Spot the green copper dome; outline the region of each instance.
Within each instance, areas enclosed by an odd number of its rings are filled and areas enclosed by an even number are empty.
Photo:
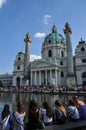
[[[58,33],[57,34],[57,29],[55,25],[53,25],[52,29],[52,33],[51,33],[45,37],[44,44],[44,45],[48,43],[55,44],[60,44],[61,43],[62,44],[63,43],[64,45],[65,41],[62,35]]]
[[[53,42],[60,42],[64,41],[64,39],[62,35],[57,33],[52,33],[48,35],[47,35],[44,42],[48,42],[50,40]]]

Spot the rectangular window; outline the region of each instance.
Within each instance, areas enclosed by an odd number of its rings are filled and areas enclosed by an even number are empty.
[[[82,63],[86,63],[86,59],[82,59]]]
[[[60,65],[63,65],[63,62],[60,62]]]

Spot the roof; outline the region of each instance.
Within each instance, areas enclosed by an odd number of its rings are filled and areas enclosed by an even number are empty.
[[[52,32],[45,37],[43,45],[44,47],[47,43],[52,44],[63,44],[61,43],[65,44],[65,40],[61,34],[57,33],[57,29],[55,25],[53,25],[52,30]]]

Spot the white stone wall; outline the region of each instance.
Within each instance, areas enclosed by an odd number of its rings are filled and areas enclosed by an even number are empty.
[[[21,73],[17,74],[15,75],[17,76],[13,76],[13,86],[17,86],[17,79],[19,76],[20,80],[20,86],[23,86],[23,80],[22,82],[23,77],[24,76],[19,74]]]
[[[82,75],[85,71],[86,73],[86,63],[84,63],[83,64],[82,59],[85,59],[86,57],[86,43],[84,42],[85,43],[81,43],[84,41],[80,41],[76,48],[75,53],[75,65],[76,71],[76,75],[77,79],[76,77],[77,81],[77,85],[82,85],[83,84],[82,79]],[[83,51],[81,51],[81,49],[83,46],[85,50]]]
[[[22,80],[24,76],[24,53],[20,53],[22,52],[18,53],[18,55],[17,55],[15,60],[14,63],[13,77],[13,86],[16,86],[17,84],[17,80],[16,82],[18,76],[20,79],[20,86],[22,86]],[[18,69],[18,65],[20,68],[21,69]],[[19,59],[20,57],[20,61]]]
[[[67,56],[66,48],[67,47],[59,44],[52,45],[54,44],[47,46],[46,44],[46,46],[42,48],[42,57],[46,58],[45,59],[49,58],[48,55],[48,51],[51,50],[52,52],[52,57],[55,58],[59,58],[57,57],[61,58],[61,51],[65,52],[64,53],[64,57]]]
[[[82,83],[81,71],[79,70],[76,71],[77,81],[77,85],[83,84]]]
[[[16,58],[14,62],[14,70],[12,71],[22,71],[24,70],[24,54],[18,54],[16,57]],[[18,70],[18,68],[17,70],[18,66],[20,66],[20,69]],[[20,60],[17,59],[20,58]]]

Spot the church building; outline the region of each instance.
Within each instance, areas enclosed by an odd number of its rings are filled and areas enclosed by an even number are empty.
[[[73,55],[72,46],[72,42],[71,37],[72,31],[70,25],[67,23],[66,23],[63,30],[65,35],[65,39],[60,33],[59,35],[56,25],[54,24],[51,30],[51,34],[50,32],[45,38],[42,44],[41,53],[41,59],[34,60],[33,62],[30,62],[30,47],[31,39],[29,34],[27,34],[25,40],[24,38],[25,46],[25,53],[21,52],[18,53],[16,57],[14,62],[13,79],[13,86],[24,86],[30,84],[28,85],[34,86],[32,85],[39,86],[56,86],[60,87],[70,85],[74,86],[85,85],[86,83],[86,42],[81,39],[76,47],[74,57]]]

